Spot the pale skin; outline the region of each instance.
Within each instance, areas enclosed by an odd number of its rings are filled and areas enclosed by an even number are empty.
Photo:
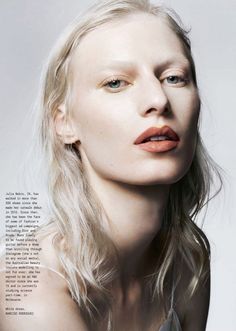
[[[65,143],[76,143],[81,155],[83,164],[90,182],[105,210],[107,217],[105,226],[109,235],[118,248],[121,265],[121,279],[114,286],[113,290],[117,298],[116,307],[116,331],[136,331],[140,322],[140,313],[139,309],[141,301],[142,277],[152,270],[150,245],[161,226],[170,186],[181,178],[187,171],[194,155],[199,109],[198,93],[191,76],[190,66],[180,42],[164,21],[148,14],[141,13],[103,25],[87,35],[81,42],[72,59],[73,84],[71,120],[67,123],[64,103],[60,105],[55,125],[58,136]],[[68,330],[88,331],[76,305],[71,298],[66,283],[50,271],[43,270],[41,275],[39,288],[24,303],[37,313],[33,319],[22,317],[21,321],[13,318],[5,320],[3,327],[6,331],[31,330],[32,324],[34,330]],[[179,305],[176,309],[180,319],[183,331],[201,331],[205,330],[209,301],[209,281],[192,299],[187,305],[179,299]],[[133,142],[143,131],[152,126],[161,127],[168,124],[179,135],[180,141],[176,149],[162,153],[151,153],[141,150]],[[43,261],[60,270],[49,238],[42,242],[43,252],[48,249],[51,254],[42,255]],[[185,269],[185,274],[175,295],[181,299],[181,289],[185,288],[189,276]],[[161,323],[158,317],[152,316],[156,327],[149,325],[144,331],[157,330]]]

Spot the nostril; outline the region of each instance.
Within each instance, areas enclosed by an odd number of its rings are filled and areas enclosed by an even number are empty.
[[[164,105],[166,106],[155,108],[153,107],[148,109],[146,112],[146,114],[151,114],[149,113],[155,112],[161,114],[169,114],[170,110],[170,109],[169,105]]]
[[[155,108],[151,108],[147,110],[147,114],[151,113],[152,112],[157,110]]]
[[[169,103],[168,96],[166,95],[164,90],[162,88],[158,81],[158,86],[154,85],[144,91],[146,92],[140,95],[142,103],[141,111],[143,116],[160,115],[166,115],[166,117],[169,113],[171,108]],[[156,80],[155,83],[156,85]]]
[[[168,103],[164,109],[164,112],[167,114],[171,113],[170,112],[170,107]]]

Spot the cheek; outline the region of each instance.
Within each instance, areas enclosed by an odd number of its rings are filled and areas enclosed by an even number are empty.
[[[173,107],[174,111],[174,116],[176,116],[177,121],[179,125],[180,131],[180,132],[184,137],[188,136],[190,138],[191,136],[194,137],[196,133],[197,129],[198,122],[199,116],[200,102],[198,94],[196,89],[192,87],[192,89],[186,91],[183,95],[179,94],[176,98],[173,98],[173,105],[170,105]]]
[[[125,163],[125,158],[127,158],[127,152],[126,148],[129,143],[127,135],[127,128],[130,122],[129,120],[132,116],[123,110],[126,109],[131,109],[127,107],[120,109],[120,102],[113,102],[112,104],[101,99],[96,98],[96,101],[91,97],[77,102],[74,111],[74,121],[78,136],[80,139],[79,149],[81,153],[82,159],[86,160],[90,163],[92,167],[100,172],[104,169],[104,172],[114,171],[115,168],[120,167]]]
[[[199,115],[200,109],[199,100],[197,97],[190,102],[188,108],[187,106],[187,110],[184,115],[184,117],[182,120],[185,128],[184,132],[185,131],[184,135],[186,140],[191,144],[191,142],[195,143],[195,139],[197,134],[198,128]]]
[[[83,143],[89,145],[91,139],[93,145],[101,144],[110,146],[125,139],[127,140],[127,127],[130,127],[134,123],[135,105],[131,98],[126,96],[121,97],[118,95],[107,95],[96,91],[92,92],[90,91],[86,93],[80,93],[80,97],[75,100],[73,110],[74,120],[78,135]]]
[[[182,173],[180,177],[184,175],[189,168],[192,162],[195,153],[198,131],[198,125],[200,106],[199,96],[198,96],[197,92],[191,92],[191,91],[181,98],[177,99],[178,105],[176,102],[176,111],[175,115],[178,123],[180,136],[181,136],[180,154],[178,156],[178,163]]]
[[[193,111],[190,116],[186,116],[185,120],[185,128],[182,138],[183,136],[183,143],[182,156],[183,156],[181,161],[182,165],[182,168],[185,169],[183,174],[188,170],[192,162],[195,152],[197,140],[198,132],[198,122],[199,112],[197,109],[194,113]]]
[[[112,124],[111,118],[109,116],[110,112],[104,106],[103,101],[97,98],[95,100],[91,94],[84,93],[80,91],[80,96],[74,100],[73,115],[73,119],[75,124],[75,128],[83,146],[89,139],[93,145],[94,144],[103,139],[103,138],[108,132]]]

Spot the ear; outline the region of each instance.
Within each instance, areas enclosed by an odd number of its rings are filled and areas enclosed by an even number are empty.
[[[65,144],[72,144],[79,140],[79,139],[76,133],[72,119],[67,117],[65,105],[63,104],[58,107],[56,116],[55,117],[55,129],[57,134]]]

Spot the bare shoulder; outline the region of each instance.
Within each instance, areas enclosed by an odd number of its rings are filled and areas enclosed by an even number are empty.
[[[210,297],[210,273],[203,283],[202,281],[191,298],[186,297],[186,295],[183,295],[185,292],[190,280],[191,280],[192,275],[187,265],[184,262],[179,271],[181,276],[179,284],[176,289],[177,309],[178,313],[181,317],[181,323],[183,331],[205,331],[206,327],[207,320],[209,307]],[[210,270],[210,264],[209,267]]]
[[[3,331],[39,331],[43,330],[48,331],[56,330],[61,331],[67,330],[76,331],[88,331],[80,315],[80,313],[75,302],[74,303],[69,294],[65,289],[65,284],[59,284],[63,281],[59,279],[58,280],[56,275],[50,274],[50,271],[42,270],[37,288],[32,291],[29,295],[21,300],[21,302],[13,302],[6,305],[5,301],[1,300],[0,321],[0,329]],[[4,283],[3,275],[1,275],[1,283]],[[4,293],[1,293],[1,298],[4,298]],[[17,316],[13,314],[17,312]],[[8,316],[6,313],[7,310]]]
[[[5,301],[6,287],[6,272],[0,272],[0,330],[5,331],[43,331],[50,331],[54,330],[61,331],[67,330],[74,331],[88,331],[88,330],[82,318],[77,305],[71,298],[66,281],[55,272],[46,268],[39,268],[39,272],[37,276],[37,286],[32,289],[32,291],[21,297],[20,301]],[[50,262],[53,270],[56,267],[58,262],[56,261],[52,247],[50,249],[49,241],[42,243],[42,260],[47,247],[48,257],[42,262]]]

